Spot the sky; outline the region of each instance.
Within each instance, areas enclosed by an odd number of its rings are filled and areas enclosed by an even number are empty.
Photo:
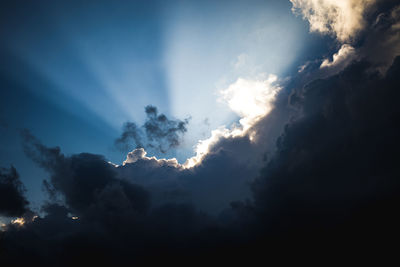
[[[265,75],[273,74],[285,77],[295,63],[303,58],[302,52],[307,49],[307,43],[317,46],[320,41],[309,37],[307,25],[301,18],[293,16],[290,9],[292,3],[281,1],[256,1],[251,4],[241,1],[213,3],[193,1],[178,1],[174,3],[155,3],[133,2],[111,3],[107,1],[88,1],[81,3],[62,1],[40,1],[33,3],[10,3],[4,7],[1,48],[3,89],[2,94],[2,120],[10,126],[2,132],[2,165],[7,166],[12,164],[20,169],[22,181],[29,184],[29,194],[32,201],[43,201],[40,181],[45,174],[28,160],[20,148],[17,130],[26,128],[49,145],[62,147],[65,153],[78,153],[88,151],[105,155],[111,161],[119,165],[124,159],[128,150],[120,151],[114,147],[114,141],[120,134],[125,122],[130,121],[142,124],[146,118],[144,110],[147,105],[156,106],[163,114],[181,119],[191,118],[187,130],[178,149],[171,150],[166,154],[151,150],[152,156],[175,157],[182,163],[194,154],[194,148],[199,140],[208,138],[212,130],[224,125],[228,125],[238,119],[237,115],[222,101],[219,92],[240,78],[255,78]],[[272,23],[279,19],[279,24]]]
[[[388,224],[386,232],[398,233],[391,210],[398,204],[399,172],[395,159],[398,147],[398,88],[400,44],[400,5],[392,0],[341,0],[163,1],[18,1],[4,1],[0,13],[0,249],[0,260],[17,265],[31,262],[55,266],[64,258],[67,265],[80,259],[118,263],[147,261],[147,255],[160,255],[170,260],[187,260],[182,254],[204,256],[204,260],[215,253],[223,259],[232,248],[243,255],[264,249],[280,252],[279,245],[289,240],[294,244],[305,236],[332,244],[344,238],[362,243],[364,230]],[[383,237],[372,230],[370,240]],[[365,227],[354,226],[369,220]]]

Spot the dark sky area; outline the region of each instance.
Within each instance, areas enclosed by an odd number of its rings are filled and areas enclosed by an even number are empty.
[[[318,260],[321,266],[344,255],[363,260],[384,250],[387,259],[396,253],[396,243],[400,235],[397,212],[400,202],[399,128],[400,34],[400,4],[393,0],[329,0],[179,1],[18,1],[3,1],[0,14],[0,262],[8,266],[37,265],[41,266],[167,264],[220,264],[283,261],[298,259]]]

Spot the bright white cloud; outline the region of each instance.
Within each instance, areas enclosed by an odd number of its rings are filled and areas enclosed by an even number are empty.
[[[206,155],[210,152],[211,148],[224,138],[229,138],[242,137],[248,134],[250,141],[255,133],[252,128],[260,119],[265,117],[272,109],[275,98],[281,87],[276,84],[278,78],[274,75],[270,75],[266,80],[248,80],[240,78],[226,89],[221,91],[222,100],[226,102],[230,109],[241,117],[239,124],[235,123],[229,128],[222,126],[212,131],[211,136],[207,139],[198,141],[195,150],[196,155],[187,159],[184,164],[179,164],[175,158],[169,159],[158,159],[155,157],[146,157],[147,152],[142,147],[134,150],[128,154],[126,159],[123,164],[133,163],[139,160],[145,160],[160,166],[167,166],[174,167],[178,169],[188,169],[196,166],[202,162]],[[116,167],[119,165],[112,164]]]
[[[348,65],[351,61],[355,59],[356,55],[356,49],[351,46],[347,44],[343,44],[339,51],[333,55],[333,58],[331,62],[329,59],[325,59],[320,66],[321,69],[326,68],[339,67],[342,69]]]
[[[152,205],[156,206],[166,203],[194,203],[200,209],[217,215],[233,200],[244,200],[252,195],[249,184],[253,178],[257,176],[260,168],[264,163],[265,152],[275,146],[275,140],[280,133],[281,125],[285,120],[276,121],[277,114],[269,117],[273,109],[276,97],[281,87],[277,84],[277,76],[272,76],[255,79],[248,79],[240,78],[220,91],[221,101],[233,111],[240,116],[240,120],[230,126],[221,126],[212,131],[210,137],[199,141],[195,147],[195,155],[187,159],[185,163],[181,164],[175,159],[159,159],[147,156],[145,151],[142,147],[129,153],[122,166],[113,165],[121,178],[146,187],[152,195]],[[258,134],[262,134],[263,138],[258,138]]]
[[[271,102],[272,103],[279,88],[272,84],[278,79],[275,75],[270,75],[267,80],[262,81],[258,80],[247,80],[239,78],[236,82],[232,84],[225,90],[221,92],[222,96],[229,106],[231,110],[238,114],[241,118],[240,123],[244,131],[248,129],[261,117],[266,115],[272,108]]]
[[[363,29],[365,25],[364,15],[367,9],[373,5],[377,0],[290,0],[293,5],[293,12],[300,11],[304,19],[308,20],[310,24],[310,32],[317,32],[334,35],[339,41],[344,42],[351,41],[359,31]]]
[[[163,42],[163,51],[166,89],[168,87],[170,115],[179,118],[184,118],[190,115],[191,119],[184,141],[175,154],[180,161],[192,155],[192,148],[199,140],[208,137],[212,129],[216,129],[220,126],[232,121],[235,116],[228,108],[215,100],[219,90],[226,88],[240,77],[247,79],[257,80],[259,72],[282,74],[286,72],[305,48],[307,36],[303,33],[303,25],[298,24],[296,18],[285,8],[278,7],[269,1],[264,1],[256,5],[249,5],[244,1],[236,1],[228,6],[221,1],[215,1],[212,9],[203,10],[204,4],[186,4],[192,1],[183,1],[180,5],[167,14],[168,20],[165,25],[165,32]],[[203,123],[207,117],[207,126]]]
[[[142,160],[151,161],[159,165],[171,166],[172,167],[180,168],[181,166],[175,158],[167,159],[158,159],[155,157],[149,157],[147,156],[147,152],[142,148],[138,148],[130,152],[129,152],[126,159],[123,163],[123,165],[136,162],[139,160]],[[118,164],[113,166],[118,167]]]
[[[239,125],[235,124],[229,129],[223,126],[211,132],[211,137],[207,139],[199,141],[195,148],[196,155],[185,162],[184,167],[189,168],[198,165],[209,152],[211,147],[217,143],[222,138],[229,138],[240,137],[245,135],[249,135],[250,141],[253,134],[251,130],[254,125],[262,118],[266,116],[273,108],[273,103],[277,94],[281,88],[275,84],[278,78],[274,75],[270,75],[266,80],[248,80],[240,78],[226,89],[221,91],[221,95],[231,109],[240,116]]]

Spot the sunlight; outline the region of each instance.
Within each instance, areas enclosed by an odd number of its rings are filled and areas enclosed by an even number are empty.
[[[196,155],[188,159],[183,165],[186,168],[191,168],[201,163],[204,158],[209,152],[211,147],[215,144],[222,138],[227,138],[247,135],[252,142],[252,127],[262,118],[268,115],[268,113],[272,110],[275,97],[281,89],[276,83],[277,79],[277,75],[270,75],[266,80],[247,80],[240,78],[226,89],[220,92],[223,98],[222,101],[226,102],[232,111],[236,113],[240,116],[239,125],[233,124],[229,129],[224,126],[222,126],[211,132],[211,137],[207,139],[199,141],[195,148]]]

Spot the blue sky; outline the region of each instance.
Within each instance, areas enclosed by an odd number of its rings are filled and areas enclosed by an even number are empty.
[[[0,75],[2,82],[0,116],[2,121],[0,162],[3,168],[13,164],[18,170],[28,190],[28,197],[32,202],[44,200],[41,182],[46,175],[24,156],[17,131],[26,127],[48,146],[60,146],[63,152],[67,154],[87,151],[104,155],[112,162],[121,163],[127,155],[113,148],[113,141],[119,136],[123,122],[131,121],[141,124],[145,120],[144,106],[152,104],[169,117],[181,119],[191,117],[187,132],[181,146],[165,155],[159,154],[155,156],[176,156],[180,162],[193,155],[193,146],[201,139],[208,138],[211,130],[237,120],[237,116],[225,104],[218,101],[218,91],[226,88],[239,78],[256,78],[260,75],[275,74],[284,79],[310,56],[310,51],[323,54],[326,49],[323,39],[309,34],[306,22],[292,14],[290,1],[174,1],[130,2],[88,1],[77,4],[73,2],[35,1],[22,6],[17,3],[6,7],[2,12],[1,66]]]
[[[146,263],[172,260],[186,264],[192,260],[231,262],[261,262],[290,255],[309,255],[310,251],[333,251],[339,256],[338,248],[367,248],[377,251],[399,239],[397,208],[400,204],[400,171],[397,160],[400,148],[398,119],[400,68],[400,6],[398,0],[86,0],[4,0],[0,9],[0,261],[5,265],[75,265],[83,262],[100,263]]]

